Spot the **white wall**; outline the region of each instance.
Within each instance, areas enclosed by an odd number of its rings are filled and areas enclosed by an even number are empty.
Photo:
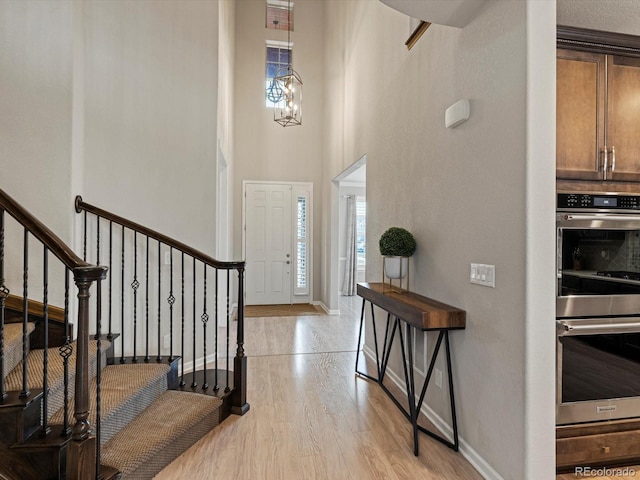
[[[557,25],[564,25],[636,35],[640,34],[640,4],[635,0],[557,0]]]
[[[218,202],[217,214],[221,216],[216,222],[221,231],[216,232],[216,237],[220,244],[218,250],[222,255],[217,256],[221,260],[233,260],[234,258],[230,251],[233,232],[233,219],[232,214],[233,188],[234,153],[233,149],[234,137],[234,76],[235,54],[235,7],[234,0],[220,0],[219,27],[218,74],[218,93],[217,97],[218,107],[217,127],[218,131],[218,175],[226,169],[222,179],[218,178],[217,186],[224,182],[226,187],[216,193]],[[240,259],[239,255],[234,259]],[[224,200],[221,195],[225,196]],[[223,207],[225,211],[221,211]]]
[[[309,182],[314,183],[314,289],[313,296],[316,301],[320,296],[320,220],[322,216],[322,165],[324,161],[322,141],[324,103],[323,94],[323,65],[321,61],[323,54],[323,2],[315,0],[295,0],[294,19],[295,30],[291,35],[294,53],[293,68],[301,75],[303,83],[303,125],[285,128],[274,122],[272,109],[265,107],[265,67],[266,39],[287,41],[287,32],[265,28],[265,0],[243,0],[236,2],[236,59],[234,104],[235,108],[235,127],[234,218],[239,220],[242,216],[241,208],[242,180],[264,181]],[[236,226],[233,243],[236,257],[241,257],[241,232],[239,221]]]
[[[326,73],[327,110],[325,178],[330,179],[366,152],[367,160],[368,245],[375,245],[381,233],[391,225],[405,226],[415,234],[419,248],[412,260],[411,290],[467,310],[467,329],[451,334],[459,427],[464,452],[489,476],[508,478],[544,478],[553,472],[553,368],[547,369],[541,402],[529,412],[527,347],[525,334],[530,316],[538,313],[529,305],[544,299],[543,316],[536,317],[550,337],[542,350],[528,352],[533,357],[541,352],[553,358],[553,292],[547,288],[528,292],[528,217],[527,190],[539,187],[551,197],[539,213],[546,237],[538,239],[546,253],[534,280],[553,275],[553,198],[553,155],[540,163],[546,173],[540,181],[528,180],[528,67],[528,31],[535,27],[525,2],[505,1],[488,2],[476,19],[463,29],[433,25],[410,52],[403,46],[409,32],[409,19],[378,2],[361,1],[327,1],[325,61],[333,66]],[[471,120],[455,129],[444,129],[444,109],[463,97],[471,100]],[[496,289],[469,284],[469,262],[496,264]],[[428,388],[429,406],[446,421],[450,421],[446,391]],[[373,247],[367,253],[367,281],[380,280],[381,257]],[[538,413],[545,412],[543,434],[532,442],[525,430]],[[325,181],[325,212],[330,211],[329,187]],[[547,50],[546,65],[553,64],[555,55]],[[403,375],[396,357],[392,370]],[[554,145],[548,133],[538,140]],[[326,230],[331,220],[325,215],[323,225]],[[546,462],[532,468],[537,458]]]
[[[217,146],[218,18],[218,2],[125,0],[120,2],[102,1],[86,1],[84,18],[85,48],[83,69],[85,87],[84,200],[138,221],[206,252],[213,252],[215,223],[214,219]]]
[[[71,242],[74,214],[71,188],[72,82],[73,44],[72,1],[47,2],[26,0],[24,1],[0,1],[0,188],[45,222],[63,241]],[[11,293],[22,296],[22,231],[7,215],[5,273]],[[33,298],[41,299],[41,270],[42,246],[38,243],[30,241],[30,272]],[[50,288],[61,293],[57,283]]]

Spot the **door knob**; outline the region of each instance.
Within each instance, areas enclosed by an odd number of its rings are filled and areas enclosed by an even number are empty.
[[[290,264],[290,260],[289,262],[287,259],[286,264]]]

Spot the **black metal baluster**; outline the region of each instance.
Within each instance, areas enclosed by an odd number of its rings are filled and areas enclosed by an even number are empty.
[[[185,357],[184,354],[185,344],[184,340],[185,332],[185,283],[184,260],[184,252],[182,252],[181,273],[182,282],[181,291],[181,317],[182,321],[181,344],[181,360],[182,366],[180,387],[185,387],[184,374],[184,361]]]
[[[132,362],[136,364],[138,360],[137,357],[137,290],[139,287],[139,283],[137,279],[137,232],[133,230],[134,238],[134,279],[131,285],[133,290],[133,311],[134,315],[133,322],[133,355]]]
[[[226,385],[224,391],[229,393],[230,389],[230,379],[229,381],[230,371],[229,359],[230,353],[230,292],[230,270],[227,270],[226,273],[226,337]]]
[[[121,352],[120,363],[123,364],[126,362],[124,354],[125,350],[125,343],[124,334],[125,328],[124,301],[125,272],[125,228],[126,227],[122,226],[121,231],[121,281],[120,304],[121,326]]]
[[[44,245],[43,252],[43,305],[44,327],[44,339],[43,362],[43,389],[42,412],[42,425],[41,436],[45,437],[50,433],[50,429],[48,425],[48,402],[49,398],[48,379],[48,373],[49,325],[48,302],[48,248]]]
[[[192,293],[193,307],[193,316],[192,347],[193,347],[192,354],[193,361],[192,364],[192,381],[191,388],[195,389],[198,385],[195,378],[196,372],[196,306],[196,259],[192,256],[193,262],[193,289]]]
[[[100,479],[101,433],[101,381],[102,359],[101,325],[102,301],[102,280],[98,280],[97,285],[97,290],[96,301],[97,305],[96,328],[96,337],[97,341],[96,348],[96,417],[95,423],[96,447],[95,479]],[[99,224],[99,216],[98,221]]]
[[[207,333],[206,335],[207,327],[207,323],[209,319],[209,315],[207,313],[207,276],[206,263],[203,263],[204,279],[203,312],[201,319],[203,323],[203,363],[204,361],[203,370],[203,381],[202,390],[206,391],[209,387],[207,381]]]
[[[83,215],[84,219],[83,234],[83,259],[86,263],[87,255],[87,211],[85,210]]]
[[[113,275],[111,274],[113,265],[113,254],[113,238],[112,231],[113,223],[111,220],[109,223],[109,276],[108,309],[108,330],[107,339],[111,342],[113,338],[112,321],[112,305]]]
[[[167,301],[169,305],[170,311],[170,352],[168,361],[173,363],[173,306],[175,302],[175,298],[173,294],[173,258],[172,247],[170,247],[170,294]]]
[[[9,294],[9,289],[5,286],[4,269],[4,210],[0,208],[0,402],[5,399],[7,395],[5,387],[4,370],[4,340],[5,318],[5,301]]]
[[[100,218],[98,215],[96,218],[96,251],[97,265],[100,265],[101,256],[100,253]],[[100,306],[97,301],[96,308],[96,319],[100,314],[99,310]],[[94,336],[94,339],[98,339],[98,333],[97,330]]]
[[[219,284],[218,279],[219,275],[219,271],[216,267],[215,272],[215,304],[214,308],[215,322],[215,356],[214,379],[214,390],[217,391],[219,390],[218,373],[218,357],[219,347],[218,343],[219,319],[218,313],[219,311],[218,306],[219,296]]]
[[[145,279],[145,353],[144,362],[149,364],[149,297],[149,236],[146,236],[146,256]]]
[[[59,349],[59,353],[63,358],[64,392],[63,417],[63,427],[61,432],[61,436],[65,437],[71,434],[71,429],[69,425],[69,358],[73,352],[73,348],[71,343],[69,327],[69,297],[70,273],[69,269],[65,269],[65,283],[64,306],[64,318],[65,342]]]
[[[157,300],[158,304],[157,313],[157,353],[156,362],[160,363],[162,361],[161,350],[161,286],[161,244],[158,240],[158,296]]]
[[[28,398],[30,394],[28,387],[28,366],[27,362],[28,346],[28,239],[28,231],[25,227],[24,231],[23,250],[23,309],[22,352],[22,390],[20,394],[20,398]]]

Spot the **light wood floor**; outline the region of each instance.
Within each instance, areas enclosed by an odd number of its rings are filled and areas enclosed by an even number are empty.
[[[353,375],[361,304],[359,299],[344,297],[341,306],[342,316],[328,316],[254,318],[246,319],[245,335],[248,358],[248,400],[252,409],[243,417],[232,416],[156,476],[156,480],[184,479],[195,480],[225,479],[242,480],[291,480],[314,479],[353,480],[478,479],[482,478],[461,455],[420,433],[420,457],[413,456],[412,436],[409,424],[378,385]]]
[[[395,480],[478,479],[482,478],[463,456],[420,433],[420,457],[413,456],[411,431],[407,421],[378,386],[353,374],[361,301],[356,297],[341,297],[341,316],[246,318],[245,336],[248,359],[248,400],[252,409],[243,417],[231,416],[156,476],[155,480],[204,480],[219,479],[242,480],[303,480],[307,479],[356,480]],[[571,474],[557,475],[556,480],[586,478]],[[590,479],[621,480],[628,477],[589,477]],[[631,468],[640,476],[640,466]]]

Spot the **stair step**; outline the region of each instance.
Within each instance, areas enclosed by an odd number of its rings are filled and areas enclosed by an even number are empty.
[[[166,391],[143,412],[102,447],[101,463],[117,469],[121,472],[123,480],[149,480],[207,433],[219,424],[219,411],[222,401],[215,397],[188,392]]]
[[[167,389],[167,374],[170,369],[170,365],[153,363],[145,364],[133,364],[106,366],[101,372],[101,444],[103,445],[142,412]],[[95,408],[96,390],[96,382],[94,378],[91,388],[91,411],[89,417],[89,421],[92,426],[96,424],[96,412]],[[63,410],[61,409],[51,417],[51,424],[63,424]],[[69,421],[73,422],[71,411]]]
[[[64,363],[58,348],[49,348],[48,353],[48,378],[49,394],[48,399],[50,418],[52,413],[62,409],[64,401]],[[42,388],[43,376],[43,366],[44,350],[34,350],[29,353],[27,358],[28,388],[33,389]],[[5,390],[22,390],[22,361],[20,361],[6,377]],[[73,351],[69,358],[69,399],[73,398],[75,378],[76,344],[72,342]],[[89,341],[89,374],[92,378],[96,372],[96,341]],[[105,351],[110,345],[109,341],[102,340],[102,364],[106,365]]]
[[[5,341],[4,346],[4,371],[0,372],[3,378],[17,366],[22,361],[22,323],[11,323],[5,324],[4,331],[4,337]],[[35,327],[33,323],[29,322],[27,325],[28,336],[33,331]]]

